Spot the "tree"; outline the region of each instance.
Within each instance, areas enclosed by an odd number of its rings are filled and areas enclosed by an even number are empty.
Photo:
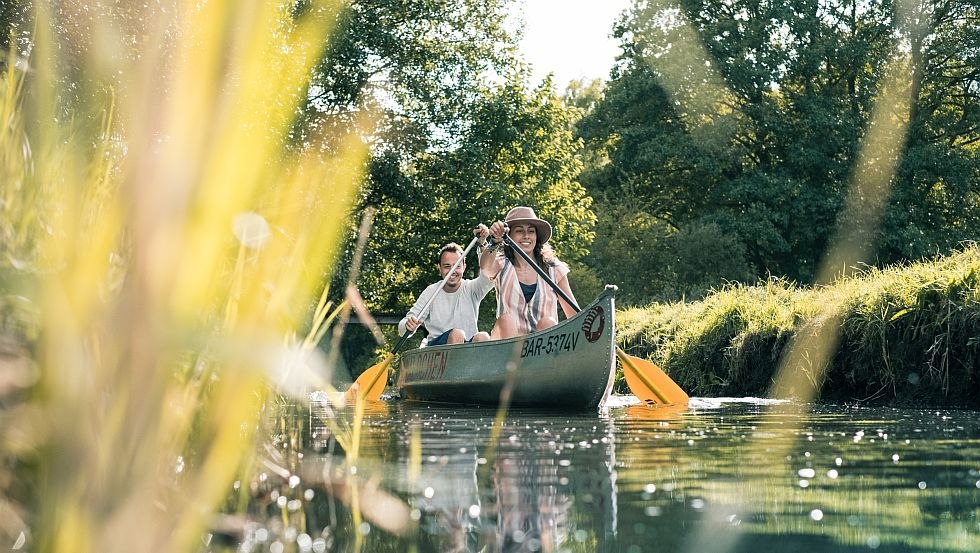
[[[975,219],[977,196],[976,116],[977,34],[976,9],[963,0],[927,3],[919,7],[932,23],[916,27],[889,2],[863,4],[850,0],[734,0],[684,0],[678,10],[659,3],[638,2],[616,28],[625,50],[601,103],[578,124],[578,131],[594,159],[608,159],[608,164],[587,168],[582,179],[591,193],[611,200],[625,198],[661,224],[650,239],[659,246],[715,227],[732,240],[732,256],[741,255],[758,277],[773,273],[809,282],[832,236],[886,66],[897,58],[910,57],[922,88],[916,92],[908,143],[898,135],[892,147],[904,154],[887,214],[876,238],[881,244],[877,262],[890,262],[942,251],[979,229]],[[606,265],[604,270],[626,275],[630,267]],[[732,257],[733,276],[741,271],[744,263]],[[955,129],[955,138],[929,129]],[[613,233],[627,230],[609,227]]]
[[[398,183],[382,194],[373,189],[364,202],[377,207],[376,226],[367,253],[360,286],[372,306],[388,312],[405,310],[416,294],[435,278],[433,253],[446,241],[469,242],[474,225],[500,219],[513,205],[530,205],[554,226],[554,246],[565,261],[581,260],[591,243],[595,217],[591,209],[591,199],[576,179],[581,166],[575,156],[579,144],[569,129],[572,114],[551,91],[549,82],[528,93],[518,74],[499,87],[484,90],[479,101],[474,104],[469,127],[458,138],[458,146],[452,150],[422,155],[409,168],[398,167],[390,156],[376,160],[372,180]],[[474,275],[477,264],[470,262]]]
[[[428,148],[448,148],[466,124],[468,107],[492,76],[506,73],[514,64],[515,41],[505,26],[508,10],[515,0],[353,0],[336,23],[343,32],[335,33],[322,61],[315,70],[308,93],[308,103],[297,124],[296,139],[302,142],[317,134],[349,127],[364,109],[372,110],[378,118],[376,128],[371,132],[376,150],[394,151],[408,160]]]
[[[962,241],[975,239],[980,227],[980,80],[980,7],[971,2],[946,0],[921,3],[917,8],[920,24],[905,24],[914,77],[912,94],[915,100],[909,122],[909,134],[901,167],[895,181],[894,198],[886,213],[879,256],[884,263],[905,259],[920,259],[953,249]]]

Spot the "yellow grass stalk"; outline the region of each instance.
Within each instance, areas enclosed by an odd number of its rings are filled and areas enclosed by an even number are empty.
[[[26,238],[4,244],[5,253],[28,251],[15,243],[34,244],[28,275],[37,281],[42,336],[37,347],[40,379],[33,407],[45,414],[31,421],[39,437],[35,535],[30,538],[36,551],[196,551],[215,510],[223,503],[252,453],[270,377],[290,371],[289,359],[304,313],[326,281],[368,153],[357,128],[345,136],[321,137],[323,151],[292,150],[285,141],[314,64],[323,53],[342,2],[314,1],[298,16],[280,2],[211,0],[181,3],[174,14],[158,9],[140,22],[149,38],[141,51],[131,55],[122,45],[131,30],[112,8],[99,5],[98,42],[85,44],[84,37],[55,35],[59,22],[43,2],[37,3],[36,49],[29,83],[9,65],[0,92],[0,175],[6,176],[3,197],[17,197],[15,224],[3,230]],[[68,62],[99,85],[82,85],[75,105],[58,96]],[[57,58],[59,39],[85,53],[69,60]],[[320,305],[314,336],[321,336],[328,307]],[[32,121],[30,149],[24,148],[25,120]],[[357,452],[356,416],[351,450]],[[84,113],[101,114],[95,126]],[[21,106],[28,86],[30,109]]]

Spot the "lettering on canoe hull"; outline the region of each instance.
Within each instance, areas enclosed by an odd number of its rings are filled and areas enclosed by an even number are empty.
[[[403,382],[411,382],[423,380],[441,379],[445,372],[449,355],[449,351],[433,351],[429,352],[424,352],[409,358],[403,358],[400,369]]]
[[[534,357],[545,355],[552,355],[564,352],[570,352],[575,350],[577,346],[579,336],[579,332],[567,332],[565,333],[539,337],[526,340],[521,347],[521,358]]]

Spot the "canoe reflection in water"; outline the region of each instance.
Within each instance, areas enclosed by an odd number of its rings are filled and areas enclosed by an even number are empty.
[[[499,547],[494,549],[502,551],[555,551],[562,544],[568,541],[571,513],[574,502],[567,488],[559,485],[559,467],[554,459],[535,458],[531,459],[504,458],[495,463],[494,489],[496,493],[497,525],[498,533],[492,534],[499,542]]]
[[[417,505],[423,513],[423,550],[462,552],[546,552],[568,550],[572,542],[580,542],[580,548],[590,544],[601,545],[616,535],[616,479],[611,422],[597,418],[589,439],[582,439],[583,429],[573,429],[580,442],[570,443],[563,441],[562,433],[570,433],[561,420],[549,417],[530,419],[512,415],[496,442],[495,452],[485,451],[486,443],[473,447],[458,447],[455,454],[423,456],[422,492]]]

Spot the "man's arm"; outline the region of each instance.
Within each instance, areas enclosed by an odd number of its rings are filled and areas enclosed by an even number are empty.
[[[427,301],[433,285],[429,285],[419,296],[412,307],[405,316],[401,320],[398,325],[399,334],[404,335],[406,331],[415,332],[423,323],[419,317],[421,314],[421,310]]]
[[[502,270],[497,258],[503,246],[503,235],[505,227],[502,222],[496,221],[489,229],[481,224],[478,229],[486,229],[485,236],[487,235],[488,247],[483,249],[480,255],[480,263],[481,273],[491,280]]]

